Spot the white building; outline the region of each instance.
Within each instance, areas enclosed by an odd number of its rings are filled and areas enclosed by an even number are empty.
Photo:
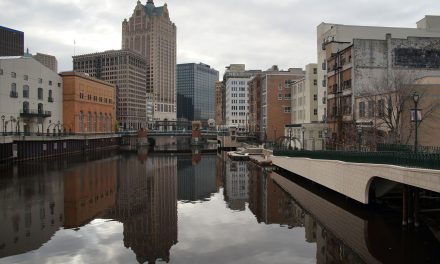
[[[248,82],[251,78],[229,78],[226,82],[226,115],[225,124],[228,126],[233,126],[238,128],[238,130],[243,132],[247,129],[249,122],[249,95]]]
[[[417,23],[417,28],[378,27],[346,25],[338,24],[321,23],[317,28],[318,83],[318,101],[319,105],[318,110],[318,117],[320,121],[325,120],[326,118],[327,105],[326,101],[327,95],[327,65],[326,60],[327,54],[325,49],[326,43],[331,42],[341,43],[346,42],[349,44],[353,42],[353,39],[370,39],[385,40],[387,32],[388,33],[392,34],[393,38],[406,38],[410,36],[415,37],[440,37],[440,16],[426,16]]]
[[[28,55],[21,57],[0,57],[0,118],[1,131],[10,132],[21,132],[34,133],[46,131],[51,123],[51,130],[58,122],[63,123],[63,93],[62,78],[55,72],[46,67]],[[62,131],[62,126],[58,128]]]

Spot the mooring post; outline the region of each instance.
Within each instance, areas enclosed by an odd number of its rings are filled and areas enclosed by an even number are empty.
[[[413,196],[414,192],[413,187],[408,187],[408,224],[412,224],[413,222],[414,208],[413,204],[414,198]]]
[[[403,226],[407,226],[408,222],[408,186],[406,185],[403,186],[402,204],[402,224]]]
[[[417,188],[415,188],[414,193],[414,225],[415,227],[419,227],[420,223],[419,222],[419,189]]]

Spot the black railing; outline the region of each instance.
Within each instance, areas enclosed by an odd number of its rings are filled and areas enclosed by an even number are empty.
[[[48,97],[48,102],[53,103],[54,101],[53,97]]]
[[[382,144],[377,144],[377,151],[384,151],[405,152],[414,152],[415,148],[414,145],[410,145],[392,144],[386,144],[380,143]],[[440,153],[440,147],[430,146],[420,146],[420,144],[417,148],[417,152],[422,153]]]
[[[50,117],[52,116],[52,112],[50,111],[36,110],[24,109],[20,111],[20,116],[29,117]]]
[[[298,157],[315,159],[332,160],[337,160],[346,162],[380,164],[385,164],[419,168],[440,169],[440,153],[432,153],[401,151],[376,151],[372,152],[350,151],[319,151],[297,150],[287,150],[278,148],[274,150],[274,155],[277,156]]]
[[[18,93],[15,91],[11,91],[10,93],[10,97],[13,98],[18,98]]]

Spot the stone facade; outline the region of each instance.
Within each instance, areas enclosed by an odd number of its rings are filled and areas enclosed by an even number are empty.
[[[176,26],[170,19],[167,4],[157,8],[152,0],[148,0],[145,6],[139,0],[130,19],[125,19],[122,23],[122,48],[136,52],[146,58],[147,64],[146,74],[147,78],[146,92],[153,95],[154,105],[154,120],[162,121],[166,120],[171,121],[176,119],[177,106],[176,83]]]

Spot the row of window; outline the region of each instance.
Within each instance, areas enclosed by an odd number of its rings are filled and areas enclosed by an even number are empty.
[[[11,85],[10,96],[12,98],[18,98],[17,86],[16,83],[12,83]],[[24,98],[29,98],[30,96],[30,90],[28,85],[23,85],[22,96]],[[44,93],[43,88],[38,88],[37,93],[38,100],[43,100]],[[49,90],[48,93],[48,102],[53,102],[53,99],[52,90]]]
[[[16,72],[11,72],[11,78],[17,78],[17,76]],[[27,81],[29,80],[29,76],[27,75],[23,75],[23,80]],[[38,83],[41,84],[43,83],[43,79],[42,78],[38,78]],[[48,81],[48,85],[52,86],[54,81],[50,80]],[[4,73],[3,69],[0,69],[0,75],[3,75]],[[57,86],[60,87],[61,87],[61,83],[57,83]]]
[[[104,113],[99,113],[99,116],[95,111],[94,113],[88,112],[86,117],[83,112],[84,111],[80,111],[79,116],[79,128],[81,132],[87,131],[88,132],[111,131],[112,129],[112,115],[110,114]],[[85,125],[84,121],[86,121]]]
[[[100,102],[112,104],[113,102],[113,100],[111,99],[100,97],[98,98],[97,96],[93,96],[89,94],[88,96],[87,94],[87,100],[92,101],[93,98],[93,101],[98,102],[98,101]],[[84,99],[84,93],[80,92],[80,96],[79,94],[80,99]]]
[[[385,113],[386,108],[384,99],[381,99],[376,102],[374,101],[369,101],[367,102],[368,106],[368,112],[366,112],[366,103],[365,101],[359,102],[359,116],[360,118],[369,117],[376,117],[374,116],[382,117],[386,114]],[[388,111],[391,111],[391,100],[389,100],[388,103]]]

